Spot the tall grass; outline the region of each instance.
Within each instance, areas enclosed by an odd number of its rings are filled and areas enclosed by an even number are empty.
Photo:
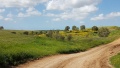
[[[53,39],[55,38],[42,37],[30,35],[24,35],[20,33],[24,31],[14,31],[18,34],[14,34],[10,33],[13,31],[7,30],[1,30],[0,33],[0,65],[4,66],[9,65],[17,65],[21,63],[23,63],[29,60],[37,59],[42,57],[58,54],[66,54],[79,52],[88,50],[88,49],[98,46],[102,44],[105,44],[110,42],[117,38],[118,38],[118,37],[120,33],[119,32],[116,36],[115,33],[117,33],[117,31],[112,33],[111,33],[110,37],[101,38],[97,36],[92,36],[92,35],[89,37],[74,36],[72,40],[70,41],[64,40],[66,41],[59,40]]]
[[[120,52],[118,55],[114,56],[110,59],[112,65],[116,68],[120,68]]]

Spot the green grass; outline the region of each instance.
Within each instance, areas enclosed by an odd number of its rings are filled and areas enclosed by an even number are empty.
[[[110,60],[112,65],[116,68],[120,68],[120,53],[117,55],[113,56]]]
[[[77,36],[75,35],[71,41],[66,41],[68,40],[63,41],[54,39],[55,38],[42,37],[30,35],[26,35],[20,34],[24,31],[15,31],[17,34],[13,34],[10,32],[14,32],[14,31],[8,30],[0,30],[0,65],[6,66],[7,65],[18,65],[18,64],[26,62],[26,61],[40,58],[47,56],[58,54],[67,54],[79,52],[88,50],[88,49],[98,46],[102,44],[105,44],[111,42],[120,36],[120,31],[112,31],[111,35],[108,37],[103,38],[102,36],[102,38],[95,35],[94,37],[91,33],[90,37],[85,37]]]

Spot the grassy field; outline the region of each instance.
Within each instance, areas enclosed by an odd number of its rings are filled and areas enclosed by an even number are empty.
[[[109,60],[111,60],[111,64],[116,68],[120,68],[120,52],[118,55],[114,56]]]
[[[98,46],[102,44],[105,44],[110,42],[118,38],[119,38],[120,34],[120,30],[112,30],[110,35],[108,36],[110,37],[98,37],[97,35],[90,31],[88,32],[71,33],[66,33],[62,31],[60,33],[64,35],[71,34],[72,34],[73,39],[69,41],[67,40],[57,40],[53,38],[49,38],[44,35],[27,35],[21,34],[25,31],[21,31],[5,30],[0,30],[0,65],[6,66],[7,65],[18,65],[18,64],[26,62],[26,61],[40,58],[47,56],[58,54],[66,54],[80,52],[85,51],[91,48]],[[16,32],[16,34],[10,33],[12,32]],[[89,33],[89,37],[88,35]]]

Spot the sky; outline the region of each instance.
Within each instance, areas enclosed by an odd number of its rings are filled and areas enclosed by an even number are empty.
[[[120,0],[0,0],[0,26],[2,26],[6,29],[19,30],[49,30],[64,29],[66,25],[71,27],[75,25],[75,26],[80,27],[81,25],[85,25],[88,29],[89,28],[93,26],[120,26],[120,4]]]

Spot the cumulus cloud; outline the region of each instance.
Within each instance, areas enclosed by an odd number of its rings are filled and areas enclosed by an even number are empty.
[[[104,15],[105,14],[100,14],[97,16],[90,19],[94,21],[100,20],[111,19],[111,18],[120,17],[120,12],[112,12],[111,13]]]
[[[4,18],[6,17],[0,16],[0,20],[7,21],[12,21],[13,19],[8,17]]]
[[[40,16],[41,14],[41,12],[40,12],[34,8],[33,7],[29,7],[26,11],[26,13],[19,12],[18,15],[18,17],[23,17],[36,16]]]
[[[49,0],[0,0],[0,7],[28,7],[35,6],[40,3],[47,2]]]
[[[88,5],[96,5],[101,1],[99,0],[52,0],[48,2],[47,7],[46,9],[49,10],[63,10],[71,8],[77,8],[82,7]]]
[[[99,9],[95,6],[102,0],[0,0],[0,8],[19,8],[19,11],[17,11],[17,17],[26,17],[35,16],[39,16],[43,14],[36,8],[34,7],[40,4],[43,4],[41,5],[46,7],[42,10],[44,15],[50,17],[54,18],[51,20],[55,21],[66,20],[70,19],[75,20],[81,20],[86,18],[89,14],[98,10]],[[16,15],[12,14],[9,14],[6,16],[4,16],[10,18]],[[6,10],[4,9],[0,9],[0,12],[4,12]],[[51,13],[48,11],[52,11]],[[56,14],[53,13],[55,12]]]
[[[46,6],[46,10],[50,11],[51,10],[57,10],[62,11],[62,12],[58,14],[54,14],[50,13],[46,15],[50,16],[60,18],[60,20],[66,20],[70,19],[77,20],[85,19],[89,14],[98,10],[99,9],[95,6],[102,0],[52,0],[48,2]]]
[[[29,16],[34,15],[38,16],[42,14],[39,12],[39,11],[32,7],[31,7],[26,10],[26,11],[28,15]]]
[[[78,8],[74,8],[69,11],[64,12],[57,14],[48,13],[47,16],[56,17],[60,19],[61,20],[66,20],[70,19],[77,20],[81,20],[87,17],[90,13],[95,11],[99,9],[92,5],[89,6],[85,6]]]
[[[10,18],[4,18],[5,21],[12,21],[14,19]]]

